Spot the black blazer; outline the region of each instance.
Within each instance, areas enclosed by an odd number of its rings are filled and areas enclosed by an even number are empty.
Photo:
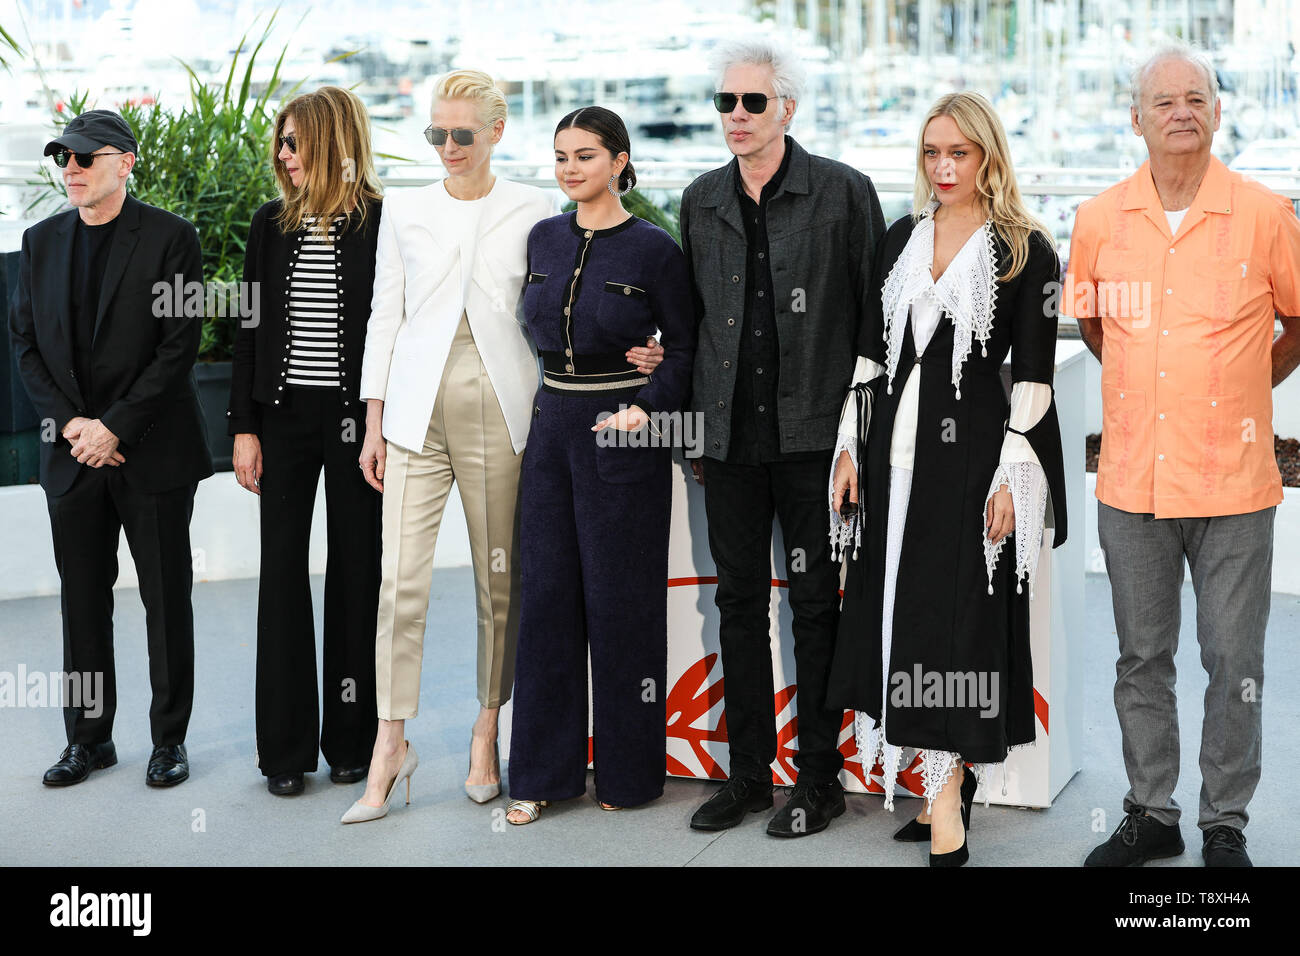
[[[202,316],[186,315],[184,298],[175,295],[175,283],[203,283],[198,233],[189,221],[126,195],[108,255],[93,334],[91,362],[94,394],[86,395],[74,372],[71,295],[73,239],[79,213],[75,208],[53,215],[24,231],[18,283],[12,298],[9,325],[20,376],[42,420],[40,481],[49,496],[65,494],[83,467],[70,455],[71,445],[60,432],[73,417],[99,418],[119,439],[122,477],[136,490],[155,494],[200,481],[214,473],[193,368],[200,343]],[[169,286],[166,294],[154,292],[158,282]]]
[[[278,199],[264,204],[252,217],[245,256],[244,281],[260,291],[256,322],[238,324],[234,346],[230,402],[227,413],[229,434],[260,433],[262,406],[287,406],[293,390],[283,386],[291,335],[288,317],[289,274],[302,240],[302,233],[284,234],[276,223],[282,201]],[[355,213],[338,242],[341,263],[340,290],[340,409],[344,417],[353,416],[362,425],[366,408],[359,398],[361,363],[372,299],[377,241],[383,200],[369,200],[364,225],[358,227]]]

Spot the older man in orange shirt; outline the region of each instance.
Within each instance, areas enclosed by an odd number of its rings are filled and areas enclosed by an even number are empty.
[[[1197,637],[1209,679],[1202,731],[1199,821],[1207,866],[1250,866],[1243,830],[1260,773],[1263,648],[1270,601],[1274,513],[1283,493],[1273,447],[1271,389],[1300,363],[1300,301],[1300,224],[1289,201],[1231,171],[1210,153],[1220,118],[1217,79],[1205,55],[1178,45],[1158,51],[1133,75],[1131,123],[1147,144],[1149,159],[1134,175],[1080,206],[1073,233],[1062,311],[1075,317],[1088,348],[1102,361],[1103,433],[1097,484],[1099,534],[1110,578],[1120,653],[1114,694],[1130,788],[1124,800],[1125,818],[1111,838],[1088,855],[1087,866],[1135,865],[1184,852],[1174,792],[1180,769],[1174,662],[1185,556],[1197,596]],[[1284,333],[1274,341],[1274,317],[1281,313]]]

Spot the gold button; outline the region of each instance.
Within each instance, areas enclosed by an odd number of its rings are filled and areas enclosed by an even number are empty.
[[[565,367],[566,367],[566,371],[571,373],[574,369],[574,367],[571,363],[567,363]]]
[[[623,291],[625,295],[630,295],[631,291],[631,287],[625,286]]]
[[[567,349],[566,348],[565,353],[567,357],[572,357],[572,351],[571,349]]]
[[[575,268],[574,273],[575,276],[578,276],[580,273],[580,268]]]
[[[570,307],[565,307],[564,310],[564,314],[567,316],[571,315],[570,314]]]
[[[588,239],[592,237],[592,232],[591,230],[587,230],[584,234],[585,238],[589,238]]]

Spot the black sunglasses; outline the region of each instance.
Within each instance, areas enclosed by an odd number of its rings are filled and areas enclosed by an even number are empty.
[[[66,168],[71,157],[75,155],[78,165],[83,168],[90,168],[97,157],[104,156],[124,155],[125,151],[109,153],[87,153],[64,150],[53,154],[53,159],[57,167]]]
[[[278,141],[281,148],[287,145],[291,153],[296,155],[297,150],[296,135],[292,133],[285,135],[279,135]]]
[[[456,144],[465,147],[471,146],[474,142],[475,134],[494,124],[488,123],[476,130],[471,130],[467,128],[457,128],[449,130],[442,128],[427,127],[424,133],[426,140],[435,147],[445,146],[449,133]]]
[[[715,92],[713,99],[714,105],[719,112],[726,114],[734,111],[739,100],[743,105],[746,112],[753,114],[760,114],[766,111],[768,101],[772,99],[779,99],[779,96],[770,96],[760,93],[745,93],[741,94],[721,92]]]

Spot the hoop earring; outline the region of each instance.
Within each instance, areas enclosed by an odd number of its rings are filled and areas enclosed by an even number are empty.
[[[617,176],[611,176],[609,181],[607,187],[611,194],[618,198],[625,196],[633,190],[634,186],[630,183],[626,189],[620,192],[616,188]]]

